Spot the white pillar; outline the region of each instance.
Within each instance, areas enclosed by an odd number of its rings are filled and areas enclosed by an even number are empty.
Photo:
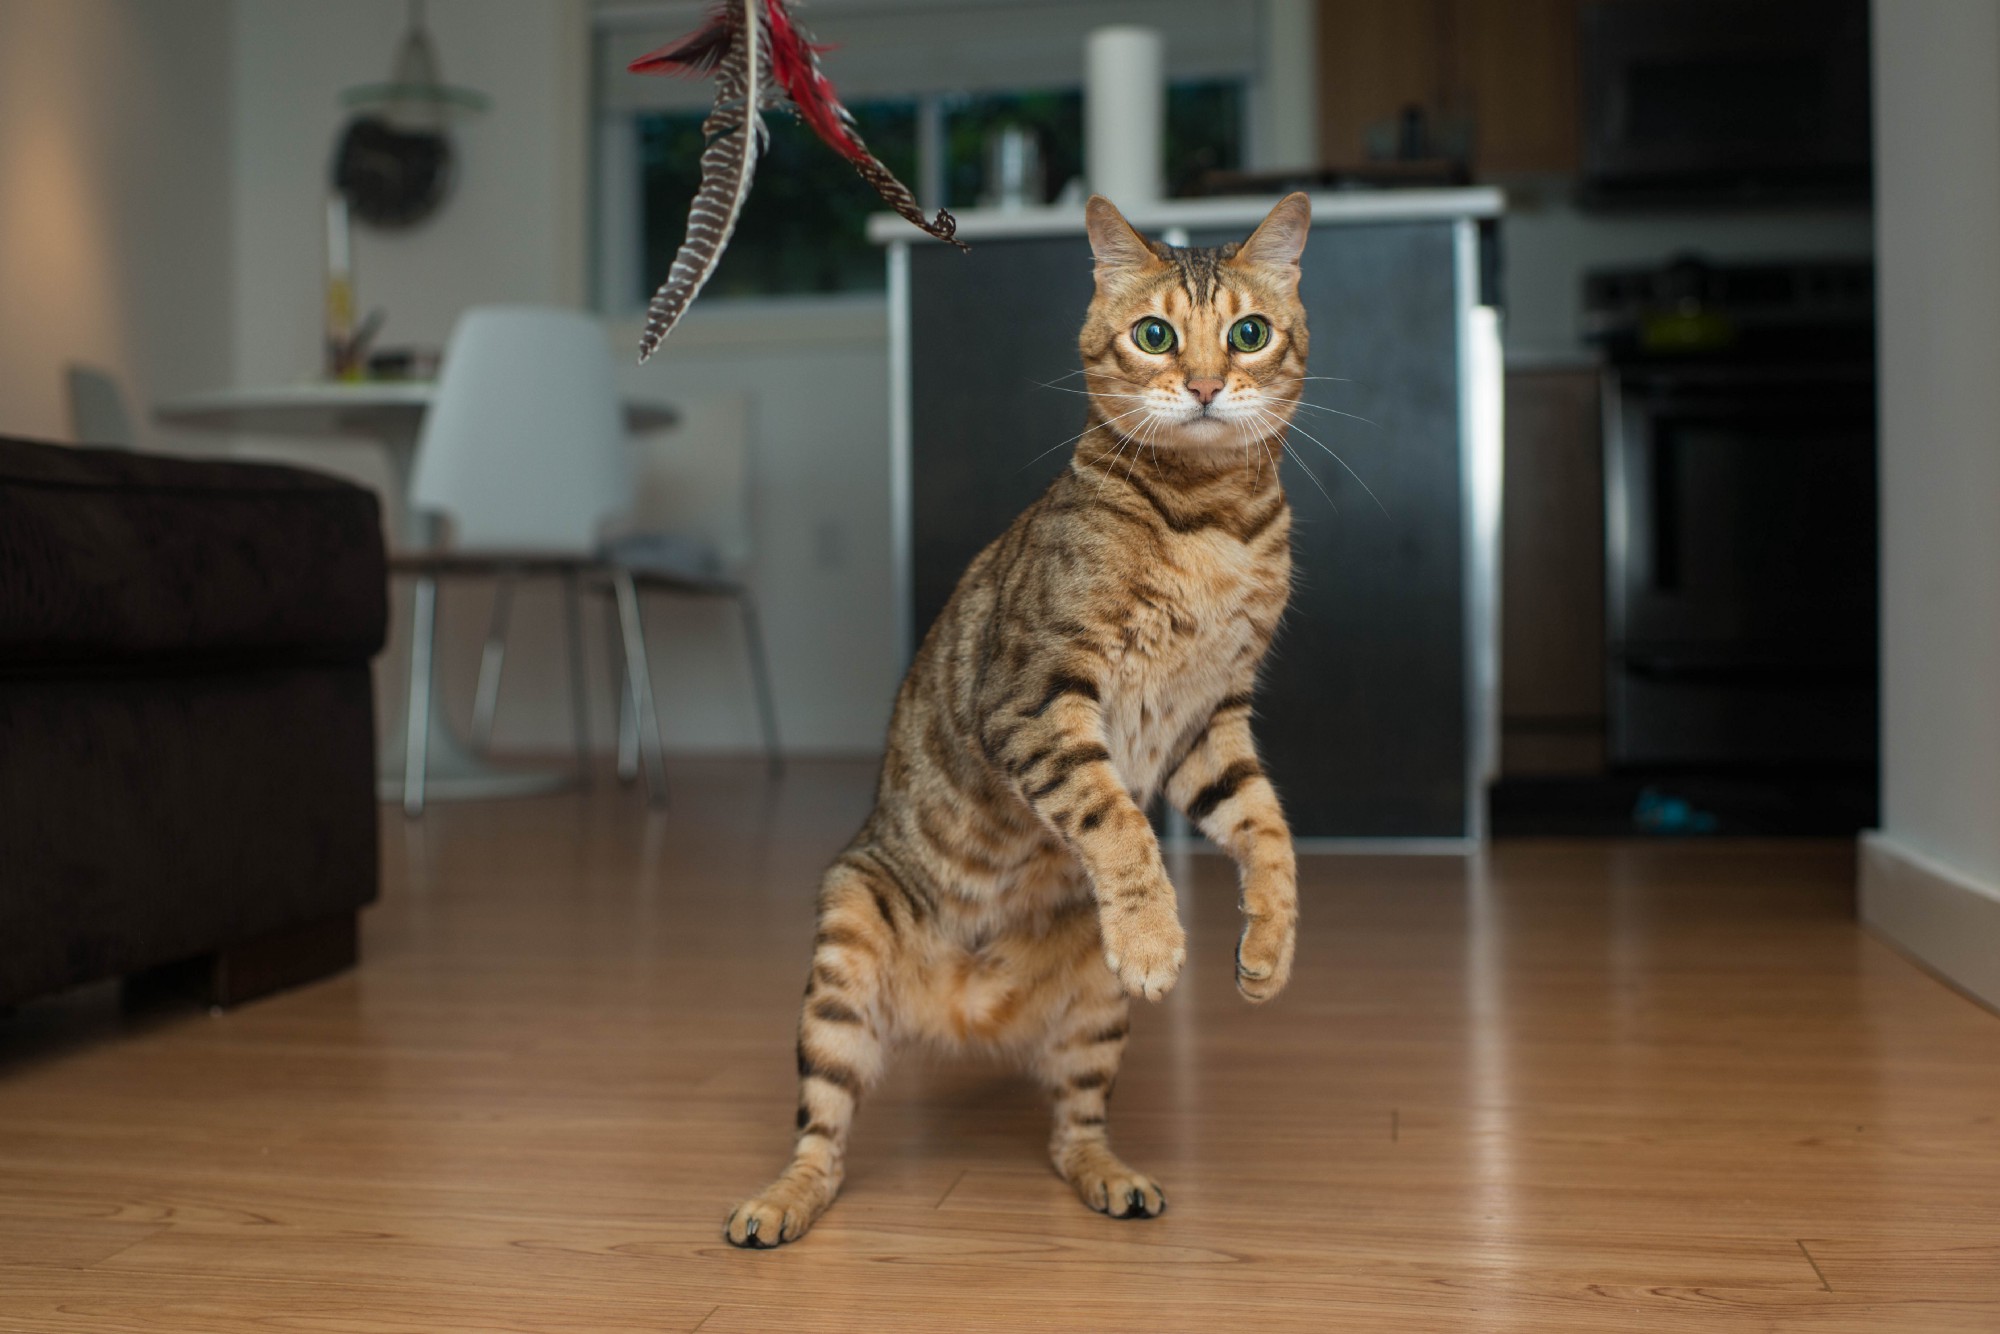
[[[1164,196],[1165,41],[1158,29],[1114,25],[1092,31],[1086,41],[1085,169],[1091,190],[1108,198],[1122,210],[1141,209]]]
[[[1320,162],[1318,138],[1318,0],[1265,0],[1260,36],[1259,75],[1253,95],[1249,166],[1255,170],[1279,170],[1317,166]]]
[[[2000,488],[2000,150],[2000,8],[1991,0],[1874,0],[1873,23],[1880,398],[1882,749],[1882,828],[1862,865],[1862,917],[1968,990],[2000,1006],[2000,634],[2000,531],[1993,514]]]

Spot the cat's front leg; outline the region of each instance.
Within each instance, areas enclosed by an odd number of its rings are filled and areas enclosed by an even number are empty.
[[[1150,823],[1131,798],[1110,761],[1096,683],[1084,677],[1057,675],[1039,690],[996,711],[994,724],[984,734],[988,755],[1005,770],[1035,814],[1071,850],[1088,874],[1096,895],[1106,961],[1128,993],[1157,1001],[1174,985],[1187,954],[1174,892]]]
[[[1237,951],[1237,985],[1244,996],[1256,1003],[1271,999],[1287,984],[1293,963],[1297,917],[1297,868],[1291,835],[1274,789],[1260,769],[1249,725],[1251,699],[1247,692],[1225,698],[1170,775],[1165,790],[1170,801],[1238,864],[1245,926]]]

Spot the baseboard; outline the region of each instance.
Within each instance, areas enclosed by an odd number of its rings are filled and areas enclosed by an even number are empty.
[[[1989,1007],[2000,1010],[2000,891],[1911,849],[1879,830],[1862,835],[1859,883],[1860,915],[1864,924],[1953,985]]]

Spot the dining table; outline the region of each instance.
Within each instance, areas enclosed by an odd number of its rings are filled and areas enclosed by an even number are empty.
[[[175,397],[156,404],[152,416],[164,426],[226,434],[296,438],[376,448],[387,458],[394,490],[384,505],[392,526],[391,540],[408,549],[430,549],[440,537],[437,519],[412,505],[410,484],[425,415],[436,396],[437,383],[426,380],[307,381],[224,389]],[[432,709],[424,787],[427,797],[450,800],[526,795],[556,790],[575,781],[568,771],[494,766],[456,736],[442,709]],[[628,431],[636,436],[671,427],[680,419],[673,405],[655,399],[627,396],[621,401]],[[378,767],[378,794],[385,800],[401,799],[404,790],[403,747],[388,746]],[[400,736],[405,728],[407,692],[393,691],[391,736]]]

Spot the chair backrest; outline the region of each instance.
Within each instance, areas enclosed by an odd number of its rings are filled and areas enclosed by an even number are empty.
[[[634,527],[697,539],[715,551],[725,572],[737,572],[747,563],[752,551],[750,485],[751,403],[747,393],[728,393],[673,400],[679,419],[675,426],[641,440],[642,468]]]
[[[67,389],[74,440],[80,444],[131,449],[137,446],[137,435],[120,386],[113,374],[93,366],[72,363],[66,369]]]
[[[494,306],[470,309],[460,318],[447,347],[435,400],[424,418],[412,481],[412,502],[420,510],[446,513],[454,522],[458,549],[584,555],[594,552],[603,522],[629,508],[632,500],[632,463],[606,335],[597,322],[577,312],[546,307]]]

